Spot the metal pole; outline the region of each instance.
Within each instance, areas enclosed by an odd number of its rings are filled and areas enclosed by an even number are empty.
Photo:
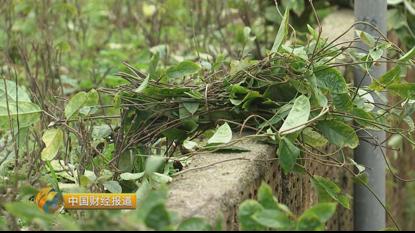
[[[354,230],[381,230],[385,228],[385,211],[379,202],[367,188],[362,185],[354,184]],[[354,156],[356,162],[365,166],[368,177],[368,185],[376,194],[383,203],[385,203],[385,162],[382,153],[383,147],[375,146],[360,139],[360,145],[355,149]],[[387,0],[354,0],[354,7],[355,19],[358,21],[363,21],[371,24],[375,26],[386,36]],[[359,131],[359,137],[363,138],[375,137],[374,142],[379,143],[384,141],[386,137],[385,132],[369,130],[369,132]],[[360,82],[364,87],[371,83],[369,76],[365,72],[360,69],[355,69],[355,82],[357,86]],[[369,73],[376,78],[380,76],[386,71],[386,63],[374,65],[374,67]],[[376,38],[380,36],[374,29],[367,25],[361,24],[356,26],[356,30],[364,31],[372,35]],[[358,41],[357,47],[367,50],[367,46]],[[380,98],[375,98],[375,102],[381,102]]]

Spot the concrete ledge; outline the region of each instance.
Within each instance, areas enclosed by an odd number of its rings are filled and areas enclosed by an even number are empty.
[[[238,230],[237,211],[241,202],[247,199],[256,198],[257,190],[263,180],[273,188],[274,192],[280,202],[286,204],[293,212],[300,213],[311,206],[316,202],[316,197],[310,181],[307,175],[297,174],[284,175],[278,165],[276,159],[274,146],[261,144],[253,141],[247,141],[236,145],[250,150],[250,152],[224,154],[220,153],[212,153],[195,156],[190,166],[188,167],[189,171],[176,177],[170,187],[170,194],[167,206],[184,218],[197,216],[207,218],[213,222],[220,216],[224,217],[226,230]],[[346,178],[343,170],[314,163],[307,159],[305,164],[310,173],[320,175],[334,179],[346,189],[352,190],[350,180]],[[329,224],[329,229],[338,230],[347,230],[352,229],[351,211],[340,208]],[[205,167],[210,164],[216,165]]]
[[[239,204],[244,200],[250,197],[254,197],[256,193],[249,189],[252,185],[263,178],[266,171],[270,166],[272,162],[256,161],[254,160],[263,160],[276,157],[272,156],[275,150],[271,146],[250,142],[246,142],[239,146],[250,150],[250,152],[238,153],[213,153],[195,156],[188,169],[192,169],[205,166],[209,164],[218,163],[212,166],[187,172],[175,178],[170,188],[170,197],[168,205],[183,217],[198,216],[202,216],[213,220],[222,213],[227,221],[226,225],[230,229],[235,229],[236,218],[236,211]]]

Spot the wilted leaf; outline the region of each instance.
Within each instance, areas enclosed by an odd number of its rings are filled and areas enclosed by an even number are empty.
[[[70,99],[65,108],[65,115],[67,119],[69,119],[81,108],[82,108],[87,99],[87,93],[85,92],[79,92]]]
[[[271,53],[273,53],[277,52],[288,34],[289,13],[289,9],[286,9],[277,34],[275,39],[274,42],[273,46],[271,50]]]
[[[110,192],[113,193],[122,193],[122,188],[118,182],[116,181],[107,181],[103,183],[104,188]]]
[[[326,138],[319,133],[308,127],[309,128],[305,128],[302,132],[302,134],[304,142],[305,143],[311,146],[316,147],[323,147],[327,145],[328,141]]]
[[[232,139],[232,131],[230,127],[227,123],[225,123],[219,127],[216,131],[214,135],[208,140],[208,144],[222,144],[229,143]]]
[[[192,151],[196,149],[198,146],[199,145],[195,142],[187,140],[186,139],[183,143],[183,147],[188,150]]]
[[[308,120],[310,113],[310,104],[309,100],[306,96],[302,95],[295,100],[292,108],[283,124],[279,130],[279,133],[289,134],[297,131],[300,130],[305,127],[305,124]]]
[[[335,120],[326,120],[318,122],[317,126],[316,126],[329,141],[329,142],[338,146],[343,147],[345,146],[353,149],[358,146],[359,142],[358,138],[355,131],[352,127],[341,121]]]
[[[381,58],[384,52],[384,49],[381,48],[377,46],[369,50],[369,56],[374,60],[372,61],[376,61]]]
[[[148,85],[150,77],[150,75],[147,75],[147,76],[140,85],[139,87],[133,90],[136,93],[141,93]]]
[[[144,172],[138,173],[130,173],[126,172],[128,173],[122,173],[120,176],[121,179],[124,180],[136,180],[142,178],[145,174]]]
[[[163,174],[155,172],[154,171],[151,175],[151,179],[160,184],[166,184],[171,182],[172,180],[172,178],[170,176]]]
[[[357,163],[353,160],[354,159],[349,158],[350,162],[357,168],[359,173],[360,173],[364,172],[366,168],[364,166]]]
[[[42,150],[41,155],[41,159],[44,161],[49,161],[53,160],[59,151],[59,150],[63,145],[63,132],[62,130],[58,128],[53,128],[55,129],[49,129],[43,134],[42,139],[45,144],[45,148]]]

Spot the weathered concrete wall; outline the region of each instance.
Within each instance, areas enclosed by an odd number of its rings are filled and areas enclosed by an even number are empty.
[[[250,150],[250,152],[225,154],[221,153],[212,153],[195,156],[189,168],[189,172],[184,173],[176,177],[170,188],[170,197],[167,205],[183,217],[199,216],[208,218],[213,221],[219,216],[223,215],[227,230],[238,230],[237,213],[240,203],[247,199],[256,198],[257,191],[262,181],[268,183],[273,189],[278,201],[285,204],[295,213],[301,213],[316,203],[316,195],[307,174],[298,174],[284,175],[276,161],[275,147],[251,141],[247,141],[237,145]],[[312,162],[309,156],[305,154],[305,166],[309,172],[334,179],[346,190],[351,190],[350,180],[342,169]],[[352,220],[351,211],[339,207],[336,214],[328,225],[329,229],[338,230],[352,230]],[[208,164],[216,164],[211,166]]]

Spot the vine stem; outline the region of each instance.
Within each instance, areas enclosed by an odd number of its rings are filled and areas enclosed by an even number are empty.
[[[48,168],[49,169],[53,179],[54,179],[55,185],[56,188],[58,193],[61,195],[62,193],[59,187],[59,185],[58,178],[52,165],[50,161],[47,161],[45,162]]]

